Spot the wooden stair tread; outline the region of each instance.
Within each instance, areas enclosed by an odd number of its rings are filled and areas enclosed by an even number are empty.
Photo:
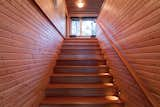
[[[94,66],[68,66],[62,65],[64,66],[60,65],[62,66],[57,66],[55,67],[64,68],[101,68],[108,67],[106,65],[102,65]]]
[[[103,56],[101,55],[97,55],[89,54],[85,55],[87,54],[80,54],[74,55],[76,54],[72,55],[74,54],[66,54],[68,55],[64,54],[60,54],[62,55],[59,55],[59,58],[65,57],[66,58],[103,58]]]
[[[70,43],[66,42],[68,43],[63,43],[63,46],[99,46],[99,44],[97,43]]]
[[[90,39],[92,38],[69,38],[64,40],[62,48],[61,47],[61,52],[58,59],[55,67],[54,72],[50,77],[49,83],[46,89],[45,95],[45,99],[43,100],[42,101],[40,107],[93,107],[91,106],[98,107],[103,107],[107,106],[112,107],[112,106],[117,107],[122,107],[123,103],[118,97],[111,95],[117,95],[116,92],[117,92],[114,86],[113,81],[113,77],[112,75],[108,73],[108,68],[106,64],[106,60],[105,60],[97,39],[96,38]]]
[[[72,53],[64,53],[58,54],[61,56],[66,55],[70,56],[68,55],[75,55],[76,57],[76,55],[89,56],[99,56],[103,57],[103,54],[101,53],[97,53],[91,54],[93,53],[86,53],[88,54],[84,53],[78,52],[80,53],[76,52],[78,53],[70,52]]]
[[[72,39],[74,38],[68,39],[70,38],[63,40],[65,41],[97,41],[95,42],[99,41],[97,39],[85,38],[78,38]]]
[[[50,84],[46,87],[49,88],[100,88],[113,87],[113,83],[106,83],[104,84]]]
[[[89,37],[85,38],[83,37],[84,38],[80,37],[79,37],[77,38],[65,38],[65,40],[97,40],[97,38],[93,38]]]
[[[76,53],[81,54],[79,53],[84,54],[102,54],[102,53],[101,49],[88,49],[90,48],[86,49],[82,48],[83,49],[78,49],[76,48],[72,49],[66,48],[68,49],[62,48],[61,51],[62,54],[67,54],[65,53],[71,54],[75,54]]]
[[[87,40],[81,41],[83,40],[78,41],[77,39],[77,41],[73,40],[65,40],[64,43],[98,43],[97,39],[95,42],[95,40],[91,41]]]
[[[60,58],[56,60],[75,60],[77,61],[80,60],[78,61],[85,60],[83,61],[88,60],[92,60],[103,61],[107,61],[103,58]]]
[[[92,52],[96,52],[92,54],[95,54],[97,52],[101,52],[101,49],[95,48],[91,49],[87,48],[89,49],[81,48],[83,49],[73,48],[61,48],[61,52],[62,50],[65,54],[65,51],[70,51],[71,53],[75,51],[82,52],[86,51],[91,53]]]
[[[94,73],[96,74],[88,73],[89,74],[81,73],[65,73],[67,74],[61,73],[57,73],[50,75],[53,76],[62,76],[66,77],[75,76],[73,77],[80,76],[112,76],[108,73],[98,73],[100,74]]]
[[[107,96],[105,97],[47,97],[40,103],[43,104],[100,104],[115,103],[122,103],[120,99],[113,100],[111,97],[113,96]]]
[[[102,58],[98,57],[93,58],[91,57],[77,57],[71,56],[73,57],[59,57],[58,61],[59,60],[97,60],[106,61]]]
[[[65,38],[65,40],[97,40],[97,38]]]
[[[70,43],[65,43],[65,45],[64,43],[62,47],[96,47],[100,48],[98,44],[94,43],[86,44],[88,43],[72,43],[68,44]]]
[[[97,73],[108,72],[109,69],[106,65],[102,66],[64,66],[66,65],[62,66],[58,65],[60,66],[56,66],[54,70],[56,70],[53,72],[58,73],[85,73],[83,74],[91,73],[95,73],[93,74]]]
[[[87,49],[88,51],[88,49],[92,50],[93,49],[98,50],[102,50],[98,47],[63,47],[60,49],[77,49],[75,50],[80,49]]]

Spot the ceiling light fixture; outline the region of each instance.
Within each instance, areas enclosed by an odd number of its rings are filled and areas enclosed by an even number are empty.
[[[81,0],[77,2],[77,6],[80,8],[84,7],[84,2]]]

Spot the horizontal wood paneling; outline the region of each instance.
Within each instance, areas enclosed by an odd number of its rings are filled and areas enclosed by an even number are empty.
[[[124,64],[123,62],[118,55],[109,42],[105,36],[102,30],[99,28],[97,36],[99,40],[101,47],[102,48],[105,55],[105,57],[107,60],[107,64],[108,64],[110,68],[110,72],[113,76],[115,80],[115,82],[119,88],[121,93],[120,96],[123,101],[124,99],[125,107],[151,107],[150,103],[148,103],[148,99],[147,101],[142,91],[139,87],[134,79],[129,72],[127,68]]]
[[[52,0],[34,0],[41,9],[49,19],[56,27],[60,32],[62,35],[62,37],[66,36],[66,14],[67,12],[66,7],[65,0],[56,0],[58,1]]]
[[[45,86],[48,82],[48,77],[55,63],[56,58],[62,43],[63,39],[54,27],[35,4],[32,0],[4,0],[0,2],[0,23],[1,21],[0,28],[0,107],[36,107],[42,98]]]
[[[159,107],[160,105],[160,92],[159,87],[160,89],[159,81],[160,75],[160,67],[159,63],[160,57],[160,29],[159,31],[160,25],[160,1],[158,0],[126,0],[128,1],[122,0],[115,1],[113,0],[106,0],[106,1],[103,8],[101,13],[98,19],[98,23],[105,29],[103,29],[106,34],[98,37],[98,39],[105,43],[102,43],[103,48],[106,49],[106,54],[112,57],[108,57],[114,65],[111,66],[117,66],[115,67],[122,68],[118,65],[118,62],[112,62],[117,60],[115,60],[111,59],[114,55],[113,51],[110,53],[111,50],[107,48],[111,45],[107,38],[109,38],[113,41],[114,44],[122,55],[123,55],[125,59],[133,69],[137,79],[136,79],[138,83],[141,87],[146,97],[147,98],[139,97],[139,99],[144,99],[148,98],[153,105],[155,107]],[[134,106],[143,107],[151,107],[149,106],[144,106],[144,101],[140,102],[136,101],[138,99],[133,99],[137,104],[138,105],[134,105],[132,101],[128,100],[126,100],[128,103],[128,107],[136,107]],[[134,97],[132,98],[139,96],[137,95],[138,89],[134,94],[130,94],[130,97]],[[128,76],[123,76],[124,79]],[[116,72],[114,75],[117,76]],[[106,38],[105,40],[101,40],[105,38]],[[118,76],[121,78],[123,77]]]

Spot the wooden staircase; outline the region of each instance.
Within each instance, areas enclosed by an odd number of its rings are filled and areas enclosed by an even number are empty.
[[[72,39],[67,39],[65,40],[61,50],[61,54],[60,55],[53,73],[50,77],[50,82],[46,90],[44,100],[41,102],[40,107],[124,107],[124,106],[123,102],[119,99],[117,95],[118,95],[113,83],[113,79],[112,75],[108,72],[108,68],[101,52],[98,42],[95,38],[91,39],[87,38],[70,38]]]

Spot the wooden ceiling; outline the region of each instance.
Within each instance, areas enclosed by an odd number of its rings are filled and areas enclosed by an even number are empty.
[[[94,17],[98,16],[99,13],[104,0],[83,0],[85,4],[86,5],[82,8],[78,8],[76,4],[76,2],[79,0],[66,0],[67,7],[69,15],[72,17]]]

